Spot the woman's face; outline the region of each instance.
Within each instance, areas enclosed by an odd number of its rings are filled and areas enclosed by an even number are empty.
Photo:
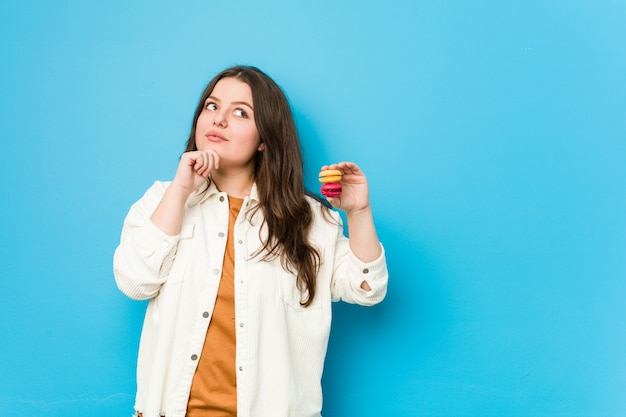
[[[254,155],[263,149],[255,122],[252,95],[249,85],[235,78],[223,78],[217,82],[209,97],[204,103],[204,107],[197,121],[195,138],[197,150],[214,150],[220,157],[220,171],[224,168],[254,168]]]

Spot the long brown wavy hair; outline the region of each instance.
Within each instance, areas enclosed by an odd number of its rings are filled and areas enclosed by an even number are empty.
[[[234,78],[244,82],[250,86],[252,93],[255,124],[265,149],[256,153],[254,174],[260,203],[254,210],[261,210],[268,232],[267,239],[255,256],[263,254],[262,260],[270,260],[279,257],[283,268],[296,275],[296,285],[304,296],[300,303],[307,308],[311,304],[316,294],[316,277],[319,270],[321,259],[320,252],[309,242],[308,237],[313,219],[312,208],[306,198],[307,194],[323,203],[325,202],[304,188],[303,160],[297,131],[288,100],[279,86],[268,76],[256,67],[246,66],[235,66],[222,71],[211,80],[203,92],[195,112],[191,130],[185,152],[197,150],[195,141],[197,120],[203,109],[205,102],[212,92],[218,81],[224,78]],[[323,204],[324,210],[329,207]]]

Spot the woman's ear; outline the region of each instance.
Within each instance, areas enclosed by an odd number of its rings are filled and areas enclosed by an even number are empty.
[[[261,143],[257,149],[257,150],[261,152],[265,150],[265,146],[264,143]]]

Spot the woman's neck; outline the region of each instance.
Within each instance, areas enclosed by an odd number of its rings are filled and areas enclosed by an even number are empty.
[[[219,169],[212,172],[211,177],[216,186],[221,192],[225,192],[230,196],[240,198],[244,198],[249,195],[254,182],[254,174],[246,170],[238,171],[234,172],[230,171],[224,171]]]

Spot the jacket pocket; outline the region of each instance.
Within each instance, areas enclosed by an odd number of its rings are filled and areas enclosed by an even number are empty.
[[[296,276],[288,273],[283,273],[280,278],[281,280],[281,289],[280,287],[282,301],[293,310],[299,312],[309,311],[319,309],[321,305],[319,296],[316,296],[311,304],[307,307],[300,303],[303,302],[307,299],[308,293],[306,290],[302,291],[299,290],[296,284]]]

